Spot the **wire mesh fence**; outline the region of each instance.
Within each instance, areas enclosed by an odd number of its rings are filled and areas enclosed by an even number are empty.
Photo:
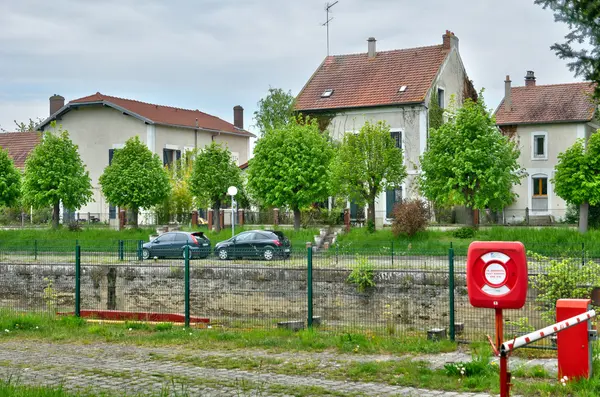
[[[331,332],[364,332],[394,337],[425,336],[433,329],[443,330],[463,342],[483,341],[495,332],[493,310],[475,308],[470,305],[466,285],[466,249],[449,249],[446,253],[399,249],[391,244],[382,244],[360,249],[335,245],[327,250],[298,249],[287,252],[282,249],[270,253],[256,249],[232,252],[225,258],[212,254],[205,258],[142,258],[140,241],[117,240],[79,245],[75,242],[54,245],[40,241],[34,246],[28,243],[18,247],[0,247],[0,308],[22,311],[98,314],[103,311],[137,313],[141,319],[150,319],[151,314],[189,314],[194,322],[209,322],[216,326],[245,328],[287,326],[294,328],[312,325]],[[505,310],[505,337],[517,336],[550,324],[556,297],[540,287],[540,280],[552,279],[569,289],[578,288],[581,294],[589,293],[600,275],[600,254],[577,243],[556,248],[538,243],[528,246],[529,289],[526,305],[520,310]],[[551,340],[542,340],[537,346],[551,347]]]

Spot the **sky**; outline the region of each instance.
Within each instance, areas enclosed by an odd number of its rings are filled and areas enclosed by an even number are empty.
[[[233,106],[240,105],[245,109],[244,126],[255,132],[253,116],[258,101],[273,87],[289,90],[296,96],[326,55],[325,0],[116,0],[91,1],[69,0],[0,0],[0,128],[14,130],[14,122],[47,117],[49,112],[48,98],[54,94],[63,95],[67,101],[97,92],[152,103],[200,110],[233,122]],[[330,40],[331,54],[367,52],[367,37],[375,36],[378,51],[439,44],[446,29],[453,31],[460,40],[460,53],[468,75],[478,90],[484,87],[487,106],[495,108],[503,97],[505,75],[510,75],[514,86],[522,85],[526,70],[535,70],[538,85],[578,81],[563,60],[558,59],[550,47],[568,32],[566,25],[555,22],[551,11],[533,4],[533,0],[341,0],[331,9]]]

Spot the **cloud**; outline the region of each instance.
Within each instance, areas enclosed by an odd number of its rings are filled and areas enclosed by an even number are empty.
[[[199,109],[231,121],[233,105],[241,104],[246,110],[245,125],[251,125],[256,103],[271,86],[289,89],[296,95],[324,57],[326,50],[324,1],[238,0],[172,0],[106,0],[101,2],[24,0],[16,1],[0,0],[0,124],[12,124],[12,120],[47,116],[47,105],[41,106],[54,92],[70,99],[99,92],[168,105]],[[453,30],[460,39],[460,50],[468,73],[478,88],[485,87],[488,104],[494,108],[503,96],[503,81],[506,74],[513,76],[514,85],[519,85],[526,70],[535,69],[539,84],[565,82],[574,80],[564,61],[558,60],[549,47],[567,33],[566,26],[554,23],[552,13],[526,1],[512,0],[501,2],[462,0],[447,2],[436,0],[409,1],[405,0],[341,0],[332,10],[330,32],[332,53],[366,52],[366,37],[377,37],[379,50],[438,44],[445,29]]]

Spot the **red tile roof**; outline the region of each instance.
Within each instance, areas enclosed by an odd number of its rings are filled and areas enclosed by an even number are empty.
[[[560,122],[590,121],[594,117],[595,107],[591,100],[591,95],[596,87],[588,82],[574,83],[550,85],[541,85],[518,87],[511,87],[511,100],[512,104],[511,111],[506,111],[503,99],[496,111],[496,123],[500,125],[521,124],[551,123]]]
[[[369,59],[367,53],[333,56],[326,57],[296,99],[296,110],[311,110],[362,107],[423,102],[430,87],[449,51],[441,45],[377,52],[375,58]],[[332,88],[334,93],[329,98],[322,98],[321,93]],[[406,91],[402,93],[397,92],[401,86],[407,86]]]
[[[0,133],[0,147],[8,151],[9,156],[12,158],[16,167],[22,169],[24,168],[25,161],[28,155],[41,140],[41,134],[36,132],[11,132],[7,133]]]
[[[204,129],[233,133],[248,136],[254,136],[254,135],[242,129],[237,128],[234,125],[219,118],[197,110],[192,110],[153,104],[127,99],[105,95],[98,92],[92,95],[70,101],[68,105],[99,102],[115,105],[136,114],[157,124],[190,128],[194,128],[198,127]]]

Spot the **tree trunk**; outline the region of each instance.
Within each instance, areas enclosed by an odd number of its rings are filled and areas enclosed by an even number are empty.
[[[372,222],[374,232],[376,230],[375,221],[375,196],[373,196],[369,199],[368,206],[368,222]]]
[[[299,208],[295,207],[293,208],[294,220],[294,229],[295,231],[299,231],[300,230],[301,222],[301,212]]]
[[[579,231],[579,232],[583,234],[587,232],[588,230],[588,222],[589,206],[589,202],[585,202],[580,205]]]
[[[57,229],[59,225],[60,213],[60,202],[58,202],[54,204],[52,221],[52,225],[53,229]]]
[[[139,208],[135,207],[132,210],[132,218],[134,228],[138,229],[138,222]]]
[[[220,223],[220,212],[221,204],[220,200],[216,200],[215,203],[213,211],[214,211],[213,220],[215,233],[219,233],[221,230],[222,225]]]
[[[474,219],[474,212],[473,208],[465,206],[465,210],[466,225],[469,227],[473,227],[475,226]]]

